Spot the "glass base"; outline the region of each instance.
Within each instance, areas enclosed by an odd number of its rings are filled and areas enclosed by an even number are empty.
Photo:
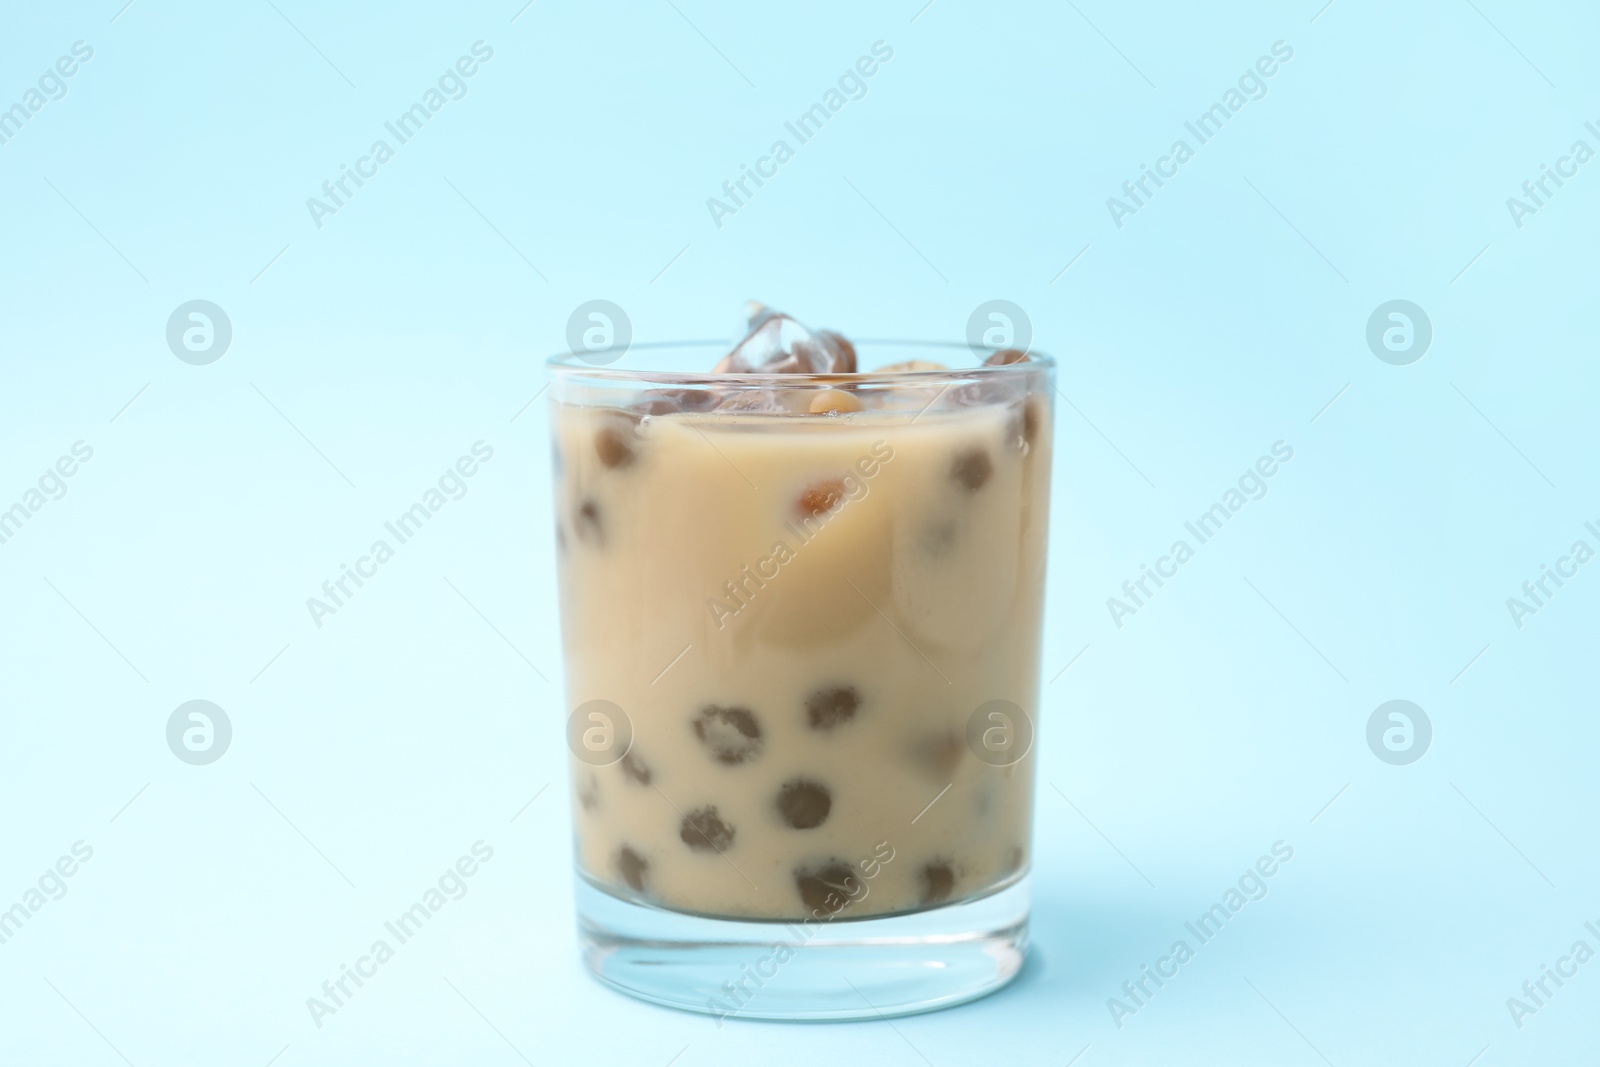
[[[599,980],[628,994],[658,1004],[717,1016],[719,1028],[723,1019],[838,1020],[884,1018],[935,1010],[967,1002],[1000,989],[1019,974],[1026,953],[1030,899],[1028,876],[988,895],[918,912],[885,917],[810,923],[716,919],[670,911],[617,898],[578,876],[575,888],[579,935],[585,964]]]

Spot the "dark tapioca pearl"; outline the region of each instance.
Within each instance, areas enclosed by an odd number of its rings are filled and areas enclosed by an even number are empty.
[[[753,714],[746,708],[708,705],[691,724],[698,739],[707,745],[715,759],[722,763],[732,765],[740,764],[757,756],[762,748],[761,730]]]
[[[635,461],[636,455],[632,441],[632,430],[619,424],[606,425],[596,432],[594,441],[596,452],[601,462],[605,467],[615,469],[629,466]]]
[[[646,875],[649,864],[641,855],[630,847],[624,845],[619,851],[616,859],[617,867],[624,881],[637,892],[644,892]]]
[[[595,545],[602,545],[604,541],[604,530],[599,506],[593,499],[585,499],[578,507],[573,525],[579,539]]]
[[[939,902],[948,899],[955,884],[955,874],[948,862],[941,860],[934,860],[924,865],[919,872],[919,878],[922,894],[921,901],[926,904]]]
[[[860,704],[859,694],[853,686],[835,686],[817,690],[806,701],[809,726],[814,729],[828,730],[849,721],[855,716]]]
[[[834,859],[818,866],[796,869],[794,873],[797,890],[804,905],[813,912],[839,912],[861,894],[863,882],[850,864]]]
[[[587,781],[580,789],[578,793],[579,802],[585,811],[593,811],[598,807],[600,798],[598,777],[591,773]]]
[[[984,361],[986,365],[994,366],[1007,365],[1027,360],[1027,354],[1020,350],[1007,348],[995,351]]]
[[[958,453],[951,464],[950,475],[955,481],[970,492],[977,492],[989,479],[993,470],[993,464],[987,450],[981,447],[973,447]]]
[[[619,765],[626,776],[641,785],[649,786],[653,777],[649,768],[634,752],[630,751],[619,760]]]
[[[788,825],[797,829],[812,829],[822,824],[827,818],[831,809],[831,793],[825,786],[807,779],[794,779],[783,785],[778,793],[776,803],[779,813]]]
[[[735,828],[722,821],[716,806],[707,806],[688,813],[683,819],[680,828],[680,838],[690,849],[698,851],[724,851],[731,846],[735,835]]]
[[[813,517],[831,511],[844,499],[845,489],[842,480],[832,479],[814,484],[806,488],[800,495],[797,502],[797,508],[802,517]]]

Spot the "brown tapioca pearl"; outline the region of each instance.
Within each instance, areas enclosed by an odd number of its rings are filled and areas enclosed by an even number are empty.
[[[606,468],[615,469],[630,466],[637,459],[633,443],[634,435],[631,428],[615,423],[603,427],[595,433],[594,443],[596,452],[601,462]]]
[[[794,779],[784,784],[777,795],[776,804],[779,813],[788,825],[797,829],[812,829],[822,824],[827,818],[831,809],[831,795],[828,788],[817,782],[805,779]]]
[[[828,389],[814,393],[807,408],[813,414],[830,413],[848,413],[860,411],[862,407],[861,401],[851,393],[836,389]]]
[[[649,862],[631,847],[622,846],[616,857],[616,865],[624,881],[637,892],[644,892]]]
[[[814,913],[819,912],[836,913],[844,909],[854,898],[859,897],[863,883],[853,866],[836,858],[816,866],[797,868],[794,873],[797,890],[804,905]]]
[[[591,772],[587,782],[582,785],[577,794],[581,807],[586,811],[593,811],[598,808],[600,800],[600,790],[598,776]]]
[[[797,501],[797,509],[802,517],[813,517],[830,511],[844,499],[845,489],[842,479],[831,479],[811,485],[803,491]]]
[[[578,506],[573,523],[574,529],[580,540],[599,546],[604,544],[604,529],[599,505],[591,498],[586,498]]]
[[[1024,361],[1028,358],[1025,352],[1015,349],[999,349],[985,359],[985,365],[994,366],[1007,365]]]
[[[652,773],[649,768],[634,752],[630,751],[618,762],[623,773],[629,778],[641,785],[648,786],[652,780]]]
[[[919,872],[919,881],[922,893],[921,902],[925,904],[937,903],[948,899],[955,884],[955,874],[950,864],[943,860],[933,860],[924,865]]]
[[[680,829],[680,838],[690,849],[698,851],[724,851],[732,845],[735,834],[735,828],[721,820],[717,807],[713,805],[704,807],[690,812],[683,818]]]
[[[981,447],[974,447],[964,450],[955,456],[950,469],[950,476],[960,485],[970,492],[976,492],[988,481],[993,471],[993,464],[987,450]]]
[[[829,730],[854,718],[861,703],[859,694],[854,686],[844,685],[819,689],[808,697],[806,703],[809,726],[814,729]]]
[[[691,724],[698,739],[705,743],[716,760],[724,764],[733,765],[741,764],[759,755],[762,745],[761,730],[751,710],[741,707],[724,707],[708,704]]]

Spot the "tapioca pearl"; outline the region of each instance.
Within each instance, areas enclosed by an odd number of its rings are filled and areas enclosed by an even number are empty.
[[[811,729],[830,730],[853,719],[859,708],[861,701],[857,689],[849,684],[824,687],[812,693],[806,700],[808,722]]]
[[[595,451],[604,467],[612,469],[623,468],[632,465],[636,458],[631,427],[625,427],[618,422],[603,427],[596,432],[594,439]]]
[[[977,492],[986,484],[993,472],[993,462],[987,449],[978,446],[961,450],[953,459],[950,470],[950,476],[956,483],[969,492]]]
[[[760,727],[753,713],[748,708],[707,705],[691,724],[698,739],[704,743],[718,762],[728,765],[741,764],[758,756],[763,745]]]
[[[616,857],[616,866],[625,883],[638,892],[644,893],[649,862],[640,853],[625,845],[620,848]]]
[[[578,799],[583,810],[592,812],[598,808],[600,801],[600,788],[597,774],[591,773],[586,782],[582,783],[578,791]]]
[[[860,411],[862,407],[861,401],[851,393],[836,389],[826,389],[818,392],[811,397],[808,406],[809,413],[821,414],[850,413]]]
[[[652,780],[652,772],[646,763],[631,750],[621,758],[618,764],[625,776],[642,786],[649,786]]]
[[[844,499],[845,489],[842,479],[830,479],[813,484],[802,491],[796,503],[796,509],[802,518],[814,517],[830,511]]]
[[[574,530],[580,540],[598,546],[604,545],[604,527],[601,510],[597,502],[590,498],[586,498],[578,504],[573,522]]]
[[[680,838],[691,850],[710,852],[724,852],[732,845],[735,835],[735,828],[721,820],[717,806],[711,805],[691,811],[683,818],[680,828]]]
[[[803,830],[817,828],[827,819],[832,806],[831,792],[827,787],[813,780],[798,778],[784,784],[777,795],[776,806],[785,823],[793,828]]]
[[[837,913],[849,905],[853,898],[860,898],[863,882],[851,864],[834,859],[815,866],[797,868],[794,873],[796,887],[802,902],[813,913]]]
[[[918,876],[921,893],[921,902],[925,904],[937,903],[948,899],[954,887],[956,879],[955,873],[948,861],[940,859],[928,862],[919,870]]]

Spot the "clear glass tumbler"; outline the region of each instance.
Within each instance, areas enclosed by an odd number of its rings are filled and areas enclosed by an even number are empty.
[[[1027,942],[1034,746],[1049,499],[1054,361],[1013,352],[967,369],[926,369],[935,358],[975,361],[965,347],[894,341],[859,345],[862,367],[897,359],[885,370],[845,374],[728,375],[678,370],[715,364],[722,347],[700,343],[633,347],[613,366],[562,356],[550,361],[556,523],[574,809],[578,927],[586,965],[604,982],[654,1002],[724,1017],[842,1019],[903,1014],[957,1004],[997,989],[1019,973]]]

